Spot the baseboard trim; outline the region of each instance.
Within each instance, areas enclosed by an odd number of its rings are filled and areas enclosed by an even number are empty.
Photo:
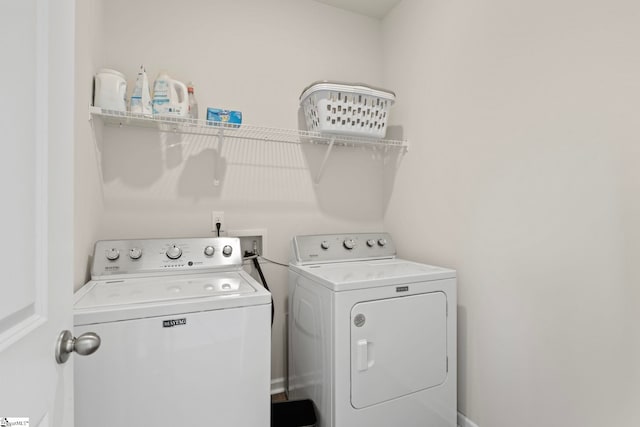
[[[285,385],[286,385],[284,377],[279,377],[281,378],[276,378],[271,380],[271,394],[276,394],[281,393],[285,391]]]
[[[464,415],[459,412],[458,413],[457,419],[458,427],[479,427],[477,424],[470,420]]]

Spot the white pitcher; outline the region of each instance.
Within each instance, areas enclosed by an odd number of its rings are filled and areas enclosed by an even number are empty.
[[[115,70],[105,68],[98,71],[94,78],[94,101],[93,105],[107,110],[126,111],[126,100],[127,84],[125,75]]]
[[[153,90],[153,98],[152,103],[154,115],[187,116],[188,112],[188,95],[187,86],[183,83],[177,80],[170,78],[166,72],[161,72],[155,80]]]

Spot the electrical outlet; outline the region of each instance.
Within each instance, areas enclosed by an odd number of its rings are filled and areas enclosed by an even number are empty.
[[[221,229],[220,227],[221,234],[224,229],[225,231],[224,212],[222,211],[212,211],[211,213],[212,225],[212,231],[217,232],[217,229],[216,224],[219,223],[221,224]]]

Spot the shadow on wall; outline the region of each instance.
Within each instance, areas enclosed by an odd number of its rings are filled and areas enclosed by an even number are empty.
[[[403,150],[397,149],[392,149],[383,157],[383,204],[385,213],[389,203],[393,192],[396,176],[397,173],[406,154]],[[389,126],[387,129],[386,138],[393,140],[404,140],[404,131],[402,126]]]
[[[371,146],[352,146],[336,145],[331,150],[327,144],[303,144],[301,148],[310,177],[315,184],[314,188],[319,205],[324,213],[350,219],[368,218],[375,219],[383,217],[390,199],[396,172],[404,153],[400,149]],[[402,127],[388,128],[387,139],[402,139]],[[303,130],[307,130],[303,108],[298,108],[298,127]],[[368,203],[370,199],[376,199],[375,207]]]
[[[164,154],[159,138],[159,134],[140,129],[127,129],[128,137],[124,139],[121,129],[112,129],[104,126],[104,137],[101,144],[102,148],[102,161],[103,181],[105,185],[118,180],[123,184],[133,189],[140,188],[146,188],[159,179],[164,172],[163,161]]]
[[[390,190],[398,159],[402,157],[398,149],[386,150],[381,148],[334,146],[320,174],[328,144],[300,144],[227,138],[221,140],[216,137],[196,135],[184,135],[141,128],[122,128],[105,126],[99,143],[102,153],[101,167],[103,172],[105,207],[121,204],[143,210],[164,207],[187,208],[199,203],[221,203],[227,206],[254,209],[318,209],[326,215],[349,220],[374,220],[382,218],[390,197]]]

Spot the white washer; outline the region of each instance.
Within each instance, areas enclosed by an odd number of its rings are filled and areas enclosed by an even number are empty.
[[[101,338],[101,346],[95,354],[75,358],[75,426],[82,427],[181,425],[220,425],[252,427],[270,425],[270,293],[242,269],[240,243],[237,238],[190,238],[173,240],[153,239],[97,242],[94,250],[92,280],[76,292],[74,303],[74,329],[76,337],[85,332],[96,332]]]
[[[289,279],[289,396],[294,399],[309,398],[315,403],[320,427],[387,427],[396,425],[406,427],[455,427],[457,419],[456,322],[456,274],[453,270],[397,259],[393,242],[387,233],[299,236],[293,237]]]

